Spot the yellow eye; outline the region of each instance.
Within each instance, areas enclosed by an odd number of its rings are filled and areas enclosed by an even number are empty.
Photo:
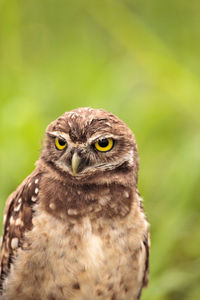
[[[108,139],[104,138],[106,139],[102,139],[96,142],[94,145],[97,150],[102,152],[106,152],[112,149],[113,147],[114,142],[113,141],[110,137],[110,139]]]
[[[62,150],[66,148],[67,144],[67,142],[62,139],[61,139],[57,137],[55,139],[55,143],[56,147],[58,150]]]

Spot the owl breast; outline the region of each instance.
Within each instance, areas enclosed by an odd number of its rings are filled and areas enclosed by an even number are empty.
[[[131,299],[136,300],[142,284],[145,260],[145,250],[141,242],[143,238],[143,233],[146,229],[142,215],[140,216],[136,206],[134,212],[122,219],[100,218],[92,220],[90,217],[83,217],[78,221],[75,217],[63,222],[47,212],[41,210],[33,219],[33,230],[27,233],[25,243],[30,245],[26,251],[19,250],[18,257],[15,266],[15,275],[12,279],[12,269],[9,279],[9,284],[13,284],[16,288],[16,294],[20,294],[18,299],[64,300],[68,299],[81,300],[110,299],[114,300]],[[29,286],[35,288],[35,294],[30,298]],[[20,282],[16,281],[18,271],[20,275]],[[6,299],[10,300],[8,294]],[[20,289],[22,293],[17,293]]]
[[[19,252],[19,258],[15,266],[16,271],[24,275],[23,281],[19,284],[15,281],[16,289],[20,289],[24,292],[19,296],[29,300],[29,286],[35,286],[36,293],[32,299],[40,299],[44,300],[48,299],[61,300],[72,299],[76,300],[115,299],[137,299],[141,285],[144,268],[144,250],[141,246],[141,236],[136,234],[133,240],[132,235],[135,226],[130,222],[100,219],[93,222],[87,217],[84,218],[79,222],[73,219],[68,222],[61,222],[46,212],[42,212],[33,219],[34,229],[26,235],[26,239],[32,241],[31,247],[25,252]],[[135,216],[130,216],[130,220],[134,217]],[[11,278],[11,282],[16,280]],[[37,238],[39,233],[40,239]]]

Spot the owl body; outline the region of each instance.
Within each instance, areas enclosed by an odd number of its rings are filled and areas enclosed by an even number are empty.
[[[81,300],[110,299],[114,300],[130,299],[134,300],[139,299],[142,287],[146,285],[148,280],[148,254],[149,248],[148,225],[143,211],[142,202],[137,189],[137,175],[138,167],[137,148],[132,133],[123,122],[113,115],[102,110],[95,110],[83,108],[65,114],[48,126],[46,142],[35,170],[8,199],[4,223],[4,231],[1,258],[1,271],[2,293],[0,299],[49,300]]]

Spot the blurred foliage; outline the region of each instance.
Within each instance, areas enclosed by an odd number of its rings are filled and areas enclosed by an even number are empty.
[[[1,142],[0,153],[0,210],[2,218],[6,198],[16,187],[34,168],[34,163],[38,156],[43,133],[47,124],[65,111],[82,106],[100,107],[115,113],[129,125],[135,133],[139,147],[140,161],[139,187],[144,200],[145,209],[151,224],[152,247],[150,261],[150,281],[148,289],[143,292],[142,300],[195,300],[200,299],[200,235],[199,200],[200,190],[199,186],[200,178],[200,62],[199,58],[200,48],[200,2],[196,0],[170,0],[166,1],[154,0],[147,1],[141,0],[96,0],[90,1],[48,0],[0,0],[0,138]]]

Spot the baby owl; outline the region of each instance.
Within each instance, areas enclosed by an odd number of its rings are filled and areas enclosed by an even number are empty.
[[[118,118],[114,115],[101,109],[80,108],[65,113],[47,127],[43,148],[35,169],[10,196],[7,201],[4,218],[4,224],[0,263],[1,277],[1,300],[131,300],[135,300],[140,298],[142,288],[148,284],[148,267],[149,241],[148,224],[143,209],[142,201],[137,188],[138,166],[138,157],[136,141],[130,129]]]

